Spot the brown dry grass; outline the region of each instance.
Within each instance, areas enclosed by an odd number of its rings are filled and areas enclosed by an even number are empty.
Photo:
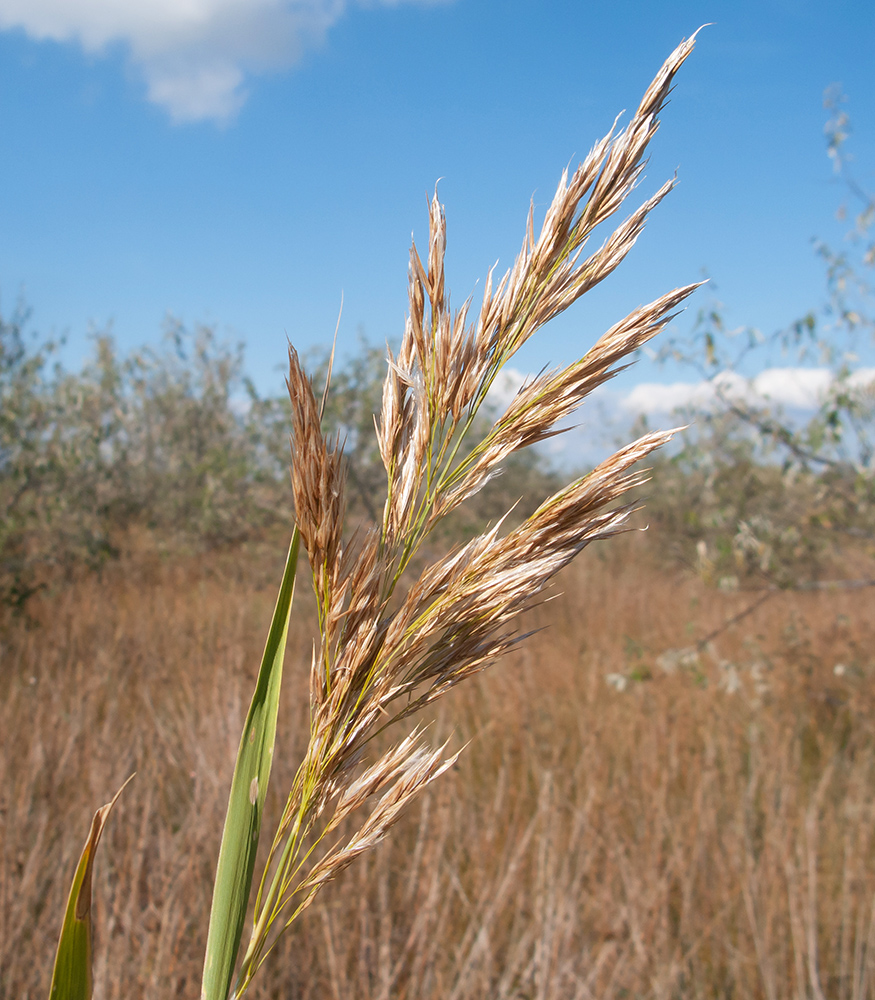
[[[780,594],[716,641],[714,655],[667,673],[656,658],[705,634],[751,599],[707,590],[696,580],[654,567],[643,535],[595,548],[559,579],[563,595],[528,617],[547,628],[495,670],[452,693],[435,713],[435,739],[454,732],[472,744],[451,773],[429,788],[388,842],[361,860],[319,898],[253,986],[254,996],[465,1000],[476,997],[863,997],[874,994],[875,935],[873,618],[871,593]],[[133,769],[139,772],[108,828],[98,872],[97,998],[197,996],[216,854],[234,755],[281,567],[267,550],[168,562],[133,555],[99,579],[92,577],[41,598],[38,629],[10,622],[0,637],[0,998],[42,998],[47,994],[59,916],[94,803],[105,801]],[[307,737],[306,687],[314,622],[301,601],[295,615],[273,789],[287,788]],[[611,672],[631,678],[623,692],[605,681]],[[268,809],[276,819],[282,806],[278,792]]]

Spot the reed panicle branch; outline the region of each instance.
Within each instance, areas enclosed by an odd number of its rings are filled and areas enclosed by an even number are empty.
[[[678,46],[660,70],[627,126],[617,132],[617,122],[572,174],[565,170],[537,237],[531,208],[520,251],[511,269],[498,280],[489,271],[479,311],[470,323],[471,300],[453,312],[445,281],[446,217],[436,193],[430,203],[427,259],[412,247],[409,268],[409,312],[397,357],[390,353],[376,433],[388,483],[382,521],[344,542],[344,475],[341,445],[323,436],[320,406],[294,349],[290,349],[289,389],[292,402],[292,478],[298,527],[309,559],[319,612],[320,639],[310,675],[310,741],[283,810],[256,900],[253,931],[239,973],[236,996],[243,994],[279,935],[329,881],[384,837],[408,803],[457,759],[445,746],[430,747],[421,727],[376,753],[374,737],[432,702],[520,641],[513,624],[518,614],[533,604],[552,577],[589,543],[627,529],[630,504],[615,503],[647,477],[633,468],[672,437],[673,431],[645,435],[551,497],[512,531],[500,523],[421,570],[403,594],[400,579],[437,523],[485,484],[511,453],[557,434],[557,425],[596,388],[621,371],[630,355],[664,327],[697,284],[682,286],[631,312],[599,339],[580,360],[527,382],[479,442],[464,445],[499,371],[539,329],[613,272],[631,250],[649,215],[675,184],[671,179],[620,223],[596,250],[585,254],[594,231],[618,212],[639,181],[675,75],[693,48],[695,35]],[[353,834],[331,842],[341,823],[365,805],[370,811]]]

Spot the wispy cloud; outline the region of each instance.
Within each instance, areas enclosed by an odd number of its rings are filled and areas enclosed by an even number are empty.
[[[635,418],[644,415],[655,420],[669,421],[675,410],[707,411],[720,406],[720,398],[745,402],[751,405],[777,406],[800,415],[813,412],[821,403],[832,382],[833,374],[828,368],[777,367],[768,369],[749,379],[735,373],[724,372],[712,380],[678,381],[669,383],[641,382],[625,392],[608,383],[594,391],[587,406],[564,422],[568,432],[547,442],[541,449],[549,460],[559,466],[586,467],[606,457],[619,437],[625,438]],[[521,386],[533,376],[509,367],[502,372],[490,391],[488,399],[497,412],[503,412]],[[849,387],[875,392],[875,368],[861,367],[848,376]]]
[[[255,74],[287,69],[294,65],[305,51],[321,43],[330,27],[338,21],[352,3],[367,8],[414,3],[429,5],[452,0],[0,0],[0,30],[23,29],[32,39],[78,43],[86,52],[101,53],[114,44],[126,45],[130,59],[145,81],[149,100],[165,109],[176,123],[209,120],[227,122],[235,116],[247,99],[246,81]]]
[[[667,414],[679,408],[709,408],[715,405],[720,397],[755,404],[760,403],[801,410],[813,410],[820,404],[832,381],[833,373],[827,368],[778,367],[767,369],[750,379],[733,372],[721,373],[712,380],[666,383],[640,383],[619,399],[620,406],[629,414]],[[862,387],[875,383],[875,368],[860,368],[849,377],[850,387]]]
[[[601,403],[619,414],[638,415],[669,414],[681,408],[705,409],[713,407],[721,398],[754,404],[759,403],[800,410],[812,410],[819,406],[833,379],[832,370],[824,368],[777,367],[766,369],[755,377],[747,378],[733,372],[721,372],[713,380],[679,381],[669,383],[641,382],[626,392],[616,391],[609,382],[594,393]],[[506,368],[500,373],[487,398],[497,410],[503,410],[521,387],[531,376],[512,368]],[[860,367],[849,376],[848,383],[852,389],[875,385],[875,368]]]

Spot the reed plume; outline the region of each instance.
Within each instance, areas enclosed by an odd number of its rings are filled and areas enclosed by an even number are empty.
[[[602,138],[572,174],[565,170],[537,237],[531,208],[516,263],[499,281],[489,272],[479,310],[470,322],[471,299],[454,312],[445,284],[446,218],[436,194],[430,203],[428,251],[424,262],[414,245],[409,264],[409,312],[397,357],[390,352],[376,434],[387,478],[387,494],[381,522],[348,536],[344,531],[344,464],[340,442],[326,439],[321,427],[322,409],[296,352],[290,347],[288,386],[292,403],[292,477],[298,530],[310,564],[321,630],[310,671],[310,741],[285,805],[256,898],[253,930],[240,969],[235,996],[241,996],[280,934],[312,900],[320,888],[383,838],[410,801],[454,762],[458,754],[431,744],[420,727],[376,753],[374,738],[427,705],[518,643],[515,616],[535,602],[550,579],[588,544],[627,529],[630,503],[615,503],[647,477],[632,467],[671,438],[673,431],[646,434],[552,496],[518,526],[506,531],[501,522],[419,571],[405,591],[401,578],[439,521],[485,485],[511,453],[557,434],[557,425],[597,387],[621,371],[631,353],[658,333],[698,284],[682,286],[633,311],[601,337],[578,362],[536,376],[523,386],[483,437],[471,444],[477,417],[500,370],[535,332],[610,274],[631,250],[649,215],[676,183],[670,180],[619,224],[598,249],[586,254],[594,229],[617,214],[638,182],[676,72],[692,50],[696,35],[682,42],[663,65],[627,126]],[[339,825],[366,803],[370,811],[352,835],[337,837]]]

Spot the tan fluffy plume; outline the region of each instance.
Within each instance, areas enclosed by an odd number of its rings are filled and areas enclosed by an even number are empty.
[[[427,260],[412,248],[409,271],[409,314],[397,357],[390,354],[376,429],[388,481],[383,518],[344,549],[344,471],[341,447],[323,436],[320,407],[294,350],[290,351],[289,387],[292,403],[292,477],[297,520],[313,574],[321,632],[312,667],[310,740],[280,822],[256,903],[255,926],[241,970],[239,996],[281,931],[308,904],[317,890],[383,837],[410,800],[456,759],[445,747],[430,748],[420,728],[373,755],[374,737],[489,663],[519,640],[513,620],[536,599],[550,579],[589,543],[624,530],[630,507],[617,501],[645,479],[632,469],[674,432],[646,434],[547,500],[519,526],[507,531],[499,524],[422,570],[402,595],[400,578],[438,521],[484,485],[511,453],[555,434],[557,423],[577,408],[590,392],[620,371],[632,353],[664,327],[697,284],[682,286],[631,312],[600,338],[579,361],[528,381],[479,442],[460,447],[500,370],[535,332],[610,274],[631,250],[649,215],[675,184],[672,179],[622,221],[595,250],[588,247],[594,230],[617,214],[640,179],[674,76],[693,48],[695,36],[681,43],[660,70],[627,126],[602,138],[573,173],[564,172],[537,236],[531,209],[518,257],[502,279],[487,275],[481,306],[470,322],[471,302],[452,312],[445,283],[446,219],[436,194],[430,205]],[[370,810],[354,834],[331,844],[339,824],[365,805]]]

